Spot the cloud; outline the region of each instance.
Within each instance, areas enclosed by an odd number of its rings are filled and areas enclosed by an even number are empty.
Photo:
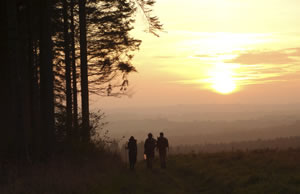
[[[270,64],[274,65],[279,64],[277,65],[287,64],[291,64],[299,62],[299,59],[296,57],[300,57],[300,48],[288,48],[290,49],[286,49],[271,51],[252,51],[240,54],[236,58],[229,60],[225,61],[228,63],[235,63],[249,65],[266,64]]]
[[[213,57],[211,55],[203,54],[196,54],[198,55],[193,55],[193,57],[198,58],[206,58]]]
[[[178,57],[176,56],[169,56],[165,55],[167,56],[154,56],[154,58],[163,59],[170,59]]]
[[[300,48],[287,48],[287,49],[260,51],[255,50],[242,53],[235,53],[234,58],[229,60],[225,60],[222,66],[226,71],[227,67],[229,72],[232,71],[231,78],[238,86],[242,86],[261,84],[268,84],[278,82],[283,82],[295,80],[300,80]],[[207,75],[202,75],[198,79],[194,79],[180,80],[176,83],[182,84],[197,85],[204,86],[211,84],[211,78]],[[202,54],[193,56],[203,60],[200,58],[210,57],[214,58],[219,56],[224,56],[224,54],[219,54],[215,56]],[[217,69],[221,67],[218,67],[214,69]]]
[[[236,76],[235,75],[236,80],[239,80],[239,84],[242,85],[261,84],[266,83],[287,81],[293,79],[291,75],[295,74],[299,75],[300,69],[300,48],[289,48],[285,49],[276,50],[260,51],[251,51],[237,55],[237,57],[233,58],[224,62],[229,63],[239,64],[238,72]]]

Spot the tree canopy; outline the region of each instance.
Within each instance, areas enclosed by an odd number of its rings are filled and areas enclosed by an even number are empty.
[[[1,72],[3,80],[3,109],[1,110],[3,122],[2,134],[0,140],[1,158],[20,160],[24,161],[46,159],[62,147],[66,145],[70,147],[74,144],[89,143],[92,135],[91,131],[94,125],[90,123],[89,100],[89,93],[101,95],[118,96],[124,94],[128,85],[128,74],[137,71],[132,62],[135,51],[139,49],[141,41],[133,37],[129,32],[134,28],[135,16],[138,9],[142,11],[148,23],[147,30],[157,36],[162,27],[157,17],[152,15],[152,8],[155,2],[154,0],[3,0],[1,4],[1,19],[3,26],[3,35],[1,39],[3,49],[2,58],[3,63]],[[117,93],[113,91],[115,87],[119,88]],[[82,99],[80,107],[77,99]]]

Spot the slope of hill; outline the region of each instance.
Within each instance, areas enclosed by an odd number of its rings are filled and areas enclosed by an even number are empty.
[[[155,164],[157,168],[152,171],[145,169],[143,163],[140,162],[135,173],[124,173],[119,179],[121,184],[112,184],[112,193],[173,193],[185,193],[194,194],[199,193],[216,194],[229,193],[244,194],[248,193],[259,194],[269,194],[279,193],[290,194],[300,193],[300,169],[299,165],[300,159],[300,150],[281,151],[259,150],[261,151],[249,152],[217,153],[211,154],[185,155],[173,156],[168,160],[168,170],[162,170],[158,168],[158,163]]]
[[[87,161],[85,165],[73,166],[73,169],[67,166],[66,171],[62,168],[44,176],[36,177],[32,174],[28,177],[25,176],[7,186],[8,193],[73,193],[134,194],[182,194],[186,193],[191,194],[201,193],[214,194],[232,193],[241,194],[293,194],[300,193],[300,150],[275,151],[269,150],[259,150],[250,152],[213,153],[170,156],[168,162],[168,168],[165,170],[160,169],[157,160],[155,161],[154,170],[146,170],[144,161],[138,163],[136,170],[133,172],[121,166],[114,166],[106,162],[106,167],[98,168],[97,162]]]

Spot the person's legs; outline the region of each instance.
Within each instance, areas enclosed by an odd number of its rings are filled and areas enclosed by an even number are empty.
[[[152,158],[149,154],[149,156],[147,156],[147,167],[148,169],[152,169],[153,157]]]
[[[150,169],[152,169],[153,159],[153,157],[150,157],[149,160],[149,165]]]
[[[130,158],[129,162],[129,166],[131,170],[132,168],[132,160]]]
[[[164,151],[159,151],[160,159],[161,168],[166,168],[166,152]]]
[[[134,168],[134,164],[135,166],[136,159],[134,154],[130,153],[129,156],[129,161],[130,169],[133,170]]]
[[[148,154],[146,160],[147,164],[147,168],[151,169],[150,168],[150,158]]]
[[[134,170],[136,162],[136,155],[133,155],[132,168],[132,170]]]
[[[163,155],[162,157],[162,153],[163,152],[159,151],[160,165],[162,169],[163,163],[163,157],[162,159]]]
[[[162,159],[162,168],[166,168],[166,154],[163,154]]]

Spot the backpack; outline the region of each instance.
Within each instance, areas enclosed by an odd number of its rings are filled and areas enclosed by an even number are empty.
[[[167,139],[163,137],[159,137],[157,141],[157,145],[158,149],[161,149],[159,150],[164,149],[168,147],[168,140]]]

